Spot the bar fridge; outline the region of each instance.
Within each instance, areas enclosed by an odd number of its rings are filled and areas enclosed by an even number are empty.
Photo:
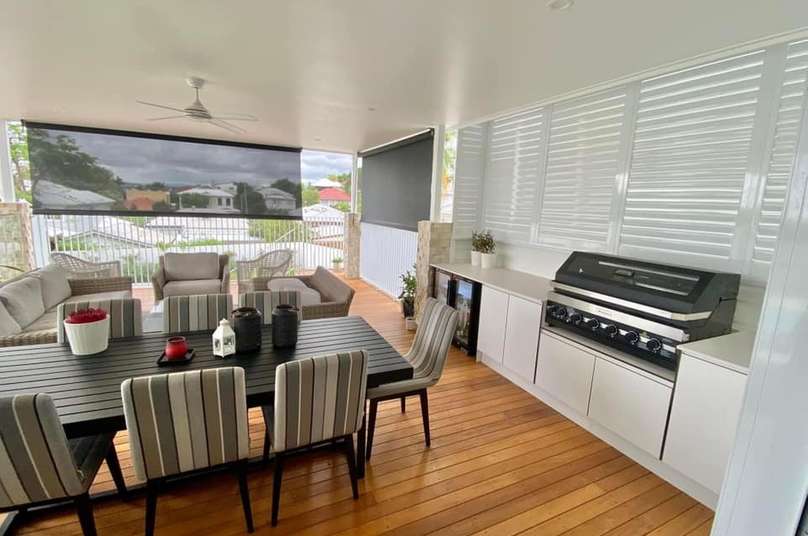
[[[464,349],[469,356],[475,356],[477,340],[480,302],[482,286],[479,282],[473,281],[439,269],[432,268],[432,296],[438,300],[449,305],[457,310],[459,315],[457,329],[453,341],[456,346]]]

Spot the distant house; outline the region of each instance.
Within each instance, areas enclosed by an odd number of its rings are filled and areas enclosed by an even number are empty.
[[[124,204],[127,209],[136,210],[152,211],[156,203],[170,204],[170,193],[166,191],[152,190],[126,189]]]
[[[196,187],[178,192],[179,202],[179,209],[186,211],[203,208],[211,211],[238,212],[234,207],[234,194],[218,188],[212,187]],[[203,196],[207,198],[208,202],[207,207],[187,207],[183,206],[183,200],[187,196]]]
[[[260,187],[257,190],[264,198],[267,209],[271,211],[279,211],[292,210],[296,208],[296,200],[295,196],[283,190],[271,187]]]
[[[319,190],[330,188],[342,188],[342,184],[336,181],[326,178],[322,178],[312,183],[313,187]]]
[[[109,210],[113,207],[115,200],[88,190],[78,190],[45,180],[37,180],[33,186],[33,196],[39,207],[50,209],[71,210]]]
[[[325,188],[319,191],[320,197],[320,203],[329,206],[335,206],[340,203],[350,203],[351,198],[349,194],[340,188]]]

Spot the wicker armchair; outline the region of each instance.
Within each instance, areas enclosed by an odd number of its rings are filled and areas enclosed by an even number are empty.
[[[55,252],[50,254],[52,262],[71,274],[70,279],[88,279],[114,277],[121,277],[121,266],[119,261],[101,262],[91,262],[65,253]]]
[[[287,249],[281,249],[265,253],[252,260],[236,262],[238,285],[238,293],[253,292],[266,290],[268,282],[275,277],[281,277],[285,276],[293,259],[294,251]]]

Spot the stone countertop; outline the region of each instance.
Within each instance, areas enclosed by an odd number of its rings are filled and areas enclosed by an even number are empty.
[[[691,356],[719,366],[727,368],[743,374],[748,374],[754,345],[755,331],[748,330],[734,332],[729,334],[679,345],[678,348],[683,355]]]
[[[550,279],[545,278],[523,272],[499,268],[484,269],[470,264],[447,264],[440,263],[431,265],[440,270],[454,274],[483,284],[492,288],[533,302],[540,303],[544,302],[550,287]]]

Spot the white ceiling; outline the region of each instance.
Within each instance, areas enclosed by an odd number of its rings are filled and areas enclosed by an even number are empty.
[[[0,0],[0,117],[4,117],[348,151],[365,148],[438,124],[466,121],[696,55],[808,25],[808,0],[579,0],[570,11],[550,12],[544,0],[397,0],[129,1],[90,1]],[[248,132],[242,137],[208,125],[183,120],[152,123],[144,119],[163,114],[135,103],[135,99],[185,106],[193,97],[183,78],[196,74],[212,81],[201,96],[213,113],[248,112],[261,118],[259,123],[243,123]]]

